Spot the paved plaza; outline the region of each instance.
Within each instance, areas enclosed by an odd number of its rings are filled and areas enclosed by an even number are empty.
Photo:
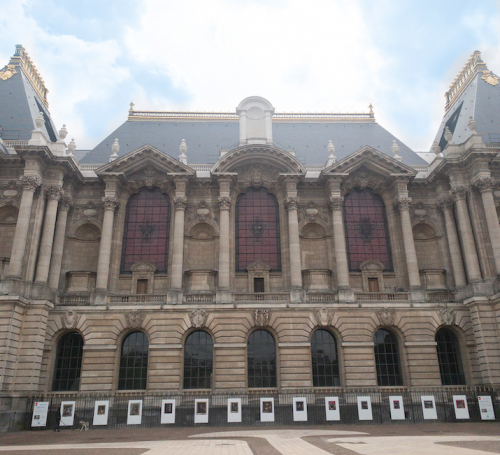
[[[328,454],[345,455],[402,455],[476,455],[496,453],[500,455],[500,423],[449,424],[377,425],[369,425],[298,428],[268,427],[260,429],[236,428],[169,428],[110,430],[92,430],[88,432],[65,430],[58,433],[51,431],[32,431],[0,435],[0,451],[6,455],[32,455],[36,454],[59,455],[199,455],[320,455]]]

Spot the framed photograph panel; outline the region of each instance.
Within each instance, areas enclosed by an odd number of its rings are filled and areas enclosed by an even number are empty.
[[[493,407],[492,400],[491,396],[478,396],[478,400],[480,411],[481,419],[484,420],[495,420],[495,415]]]
[[[161,424],[174,424],[175,422],[175,414],[176,408],[175,403],[175,399],[164,399],[163,401],[162,399],[161,410]]]
[[[422,407],[423,411],[423,415],[424,419],[437,419],[437,413],[435,401],[435,397],[433,396],[421,396]]]
[[[389,400],[391,417],[392,420],[405,420],[405,414],[403,401],[403,397],[401,396],[389,396]]]
[[[274,398],[260,398],[260,412],[261,422],[274,422],[275,420],[274,409]]]
[[[455,412],[456,419],[467,420],[465,419],[470,419],[469,411],[468,408],[467,399],[465,395],[454,395],[453,400]]]
[[[142,418],[142,406],[143,400],[129,400],[128,408],[127,425],[137,425],[141,424]]]
[[[49,402],[35,402],[32,418],[32,422],[31,427],[42,427],[46,426]]]
[[[371,403],[371,397],[369,396],[361,396],[357,397],[358,408],[358,412],[359,420],[373,420],[372,410]]]
[[[339,398],[337,397],[325,397],[326,420],[329,421],[340,421],[340,415]]]
[[[195,409],[194,422],[197,423],[208,423],[209,417],[209,400],[207,399],[196,399],[195,402]]]
[[[241,398],[229,398],[227,404],[227,415],[228,423],[237,423],[242,421],[242,419]]]
[[[74,421],[75,405],[75,401],[61,401],[60,416],[60,421],[59,423],[61,427],[66,426],[73,426]]]
[[[94,406],[94,410],[93,425],[95,426],[106,425],[108,424],[109,404],[109,400],[103,401],[96,401]]]
[[[307,404],[306,397],[293,397],[293,420],[296,421],[306,421],[308,420],[307,409]]]

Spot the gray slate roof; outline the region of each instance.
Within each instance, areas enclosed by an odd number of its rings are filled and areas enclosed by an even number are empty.
[[[186,139],[188,164],[213,164],[219,159],[219,149],[233,147],[239,141],[239,125],[237,121],[177,121],[169,120],[147,121],[128,120],[106,138],[85,156],[80,162],[98,164],[108,162],[114,138],[118,138],[120,146],[119,157],[148,144],[149,144],[177,159],[180,153],[179,148],[182,139]],[[296,151],[296,156],[303,164],[325,164],[328,157],[327,145],[330,138],[336,148],[335,155],[340,159],[368,145],[392,157],[391,151],[392,141],[397,140],[404,163],[410,165],[426,165],[425,161],[403,143],[377,123],[351,122],[288,122],[273,121],[273,139],[278,147],[288,150],[292,149]]]
[[[59,139],[55,126],[53,123],[49,112],[41,100],[20,68],[16,67],[17,74],[15,74],[9,79],[0,81],[0,119],[1,137],[5,140],[29,140],[31,137],[31,133],[35,128],[35,120],[38,116],[39,112],[43,112],[46,123],[42,129],[46,136],[53,141]]]

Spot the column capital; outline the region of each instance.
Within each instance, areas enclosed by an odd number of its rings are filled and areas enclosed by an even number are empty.
[[[454,202],[453,198],[450,196],[443,195],[438,198],[436,202],[437,206],[439,207],[441,211],[445,211],[450,210],[453,208]]]
[[[285,201],[285,203],[287,210],[297,210],[298,208],[298,197],[286,197],[284,203]]]
[[[23,190],[31,191],[35,192],[37,188],[41,186],[42,182],[40,178],[36,176],[30,175],[23,175],[25,176],[21,176],[20,181],[23,188]]]
[[[176,210],[185,210],[187,207],[187,197],[185,196],[174,196],[173,201],[174,199],[174,206]]]
[[[50,199],[59,201],[62,196],[64,195],[64,191],[61,186],[57,185],[51,185],[46,187],[46,189],[45,193],[48,199]]]
[[[399,211],[408,211],[412,201],[412,199],[408,197],[399,197],[396,201],[397,206]]]
[[[71,197],[67,196],[62,196],[64,197],[61,197],[59,205],[60,210],[67,211],[68,211],[71,209],[73,205],[73,201]]]
[[[468,187],[461,185],[456,185],[458,186],[454,186],[450,192],[453,198],[454,196],[455,201],[464,200],[466,200],[468,191]]]
[[[230,210],[231,208],[231,198],[229,197],[218,197],[219,209],[222,210]]]
[[[343,206],[343,202],[344,198],[341,196],[330,196],[329,201],[329,205],[332,211],[333,210],[341,210]]]
[[[473,185],[482,193],[488,192],[492,192],[493,190],[493,183],[490,177],[482,177],[474,181]]]
[[[117,203],[116,197],[103,197],[102,199],[105,211],[115,211],[118,206],[118,201]]]

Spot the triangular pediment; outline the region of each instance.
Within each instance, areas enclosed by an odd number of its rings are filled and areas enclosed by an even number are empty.
[[[337,174],[350,174],[362,167],[366,168],[374,173],[388,176],[393,175],[405,175],[412,177],[418,173],[413,168],[371,147],[366,146],[338,161],[322,171],[321,175],[325,176]]]
[[[184,174],[187,176],[195,175],[195,171],[188,166],[150,145],[147,144],[113,161],[102,166],[96,170],[96,175],[103,176],[113,174],[118,174],[131,175],[145,168],[154,168],[156,171],[168,174]]]

